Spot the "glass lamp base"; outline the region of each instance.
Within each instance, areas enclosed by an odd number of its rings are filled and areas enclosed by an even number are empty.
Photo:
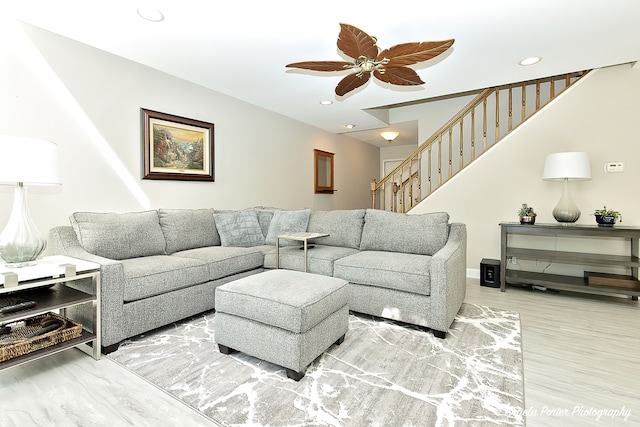
[[[579,219],[581,212],[576,205],[570,195],[568,185],[568,179],[565,178],[563,184],[563,190],[562,195],[557,205],[552,212],[554,217],[558,222],[567,223],[571,223],[575,222]]]
[[[15,189],[14,194],[14,203],[8,223],[0,235],[0,256],[5,262],[7,267],[23,267],[36,264],[36,260],[46,247],[46,241],[36,227],[30,217],[27,206],[26,194],[26,190],[22,185],[18,185]]]

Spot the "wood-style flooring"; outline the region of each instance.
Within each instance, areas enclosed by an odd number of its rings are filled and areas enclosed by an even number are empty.
[[[640,426],[640,304],[625,298],[536,291],[510,286],[504,294],[495,288],[480,287],[478,279],[469,278],[466,302],[517,311],[521,314],[523,341],[527,426]],[[70,350],[26,364],[0,371],[0,427],[59,426],[215,426],[212,422],[202,417],[196,412],[105,357],[97,362],[78,350]]]

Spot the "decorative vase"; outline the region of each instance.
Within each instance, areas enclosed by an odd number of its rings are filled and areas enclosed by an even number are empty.
[[[534,225],[536,216],[535,215],[533,216],[521,216],[519,217],[520,221],[521,224]]]
[[[607,216],[595,215],[596,219],[596,221],[600,227],[601,226],[612,227],[616,222],[616,218],[612,216]]]

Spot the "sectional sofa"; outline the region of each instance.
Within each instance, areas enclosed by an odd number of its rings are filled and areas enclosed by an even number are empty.
[[[466,226],[460,223],[450,223],[448,213],[409,215],[370,209],[324,211],[252,208],[236,211],[219,211],[212,209],[162,209],[128,213],[104,213],[78,212],[70,216],[71,225],[55,227],[49,231],[47,254],[60,254],[95,262],[101,265],[101,325],[103,352],[113,351],[125,339],[199,313],[215,309],[214,288],[230,281],[276,267],[276,236],[284,233],[302,231],[329,233],[327,237],[312,242],[314,247],[308,250],[308,272],[345,279],[349,282],[349,307],[351,311],[384,317],[433,329],[435,335],[444,338],[465,296],[466,250]],[[304,271],[304,253],[300,248],[300,242],[280,240],[279,255],[280,268]],[[81,318],[89,315],[87,308],[79,306],[72,315]]]

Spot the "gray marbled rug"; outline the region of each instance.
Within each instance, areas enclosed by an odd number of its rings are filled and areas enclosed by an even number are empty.
[[[309,367],[305,377],[297,383],[287,378],[284,369],[241,353],[226,355],[219,353],[214,337],[215,317],[213,313],[158,330],[125,342],[110,358],[224,426],[489,426],[524,426],[523,370],[519,313],[464,304],[445,340],[435,338],[431,333],[363,316],[350,315],[349,331],[343,344],[333,346]]]

